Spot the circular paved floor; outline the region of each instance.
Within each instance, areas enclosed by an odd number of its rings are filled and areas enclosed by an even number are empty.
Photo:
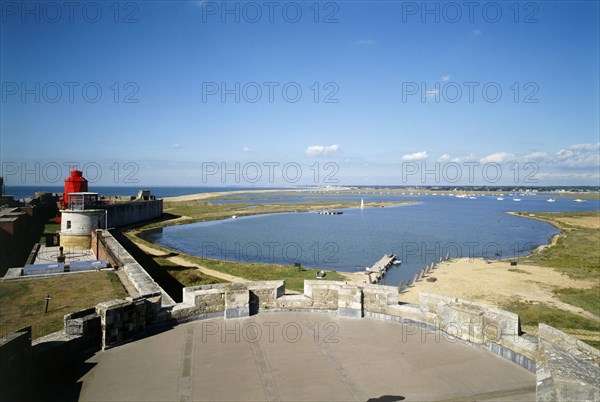
[[[98,353],[87,361],[94,366],[81,379],[80,401],[172,401],[221,400],[234,401],[263,400],[391,401],[456,400],[535,400],[535,376],[526,370],[493,354],[450,342],[440,335],[392,322],[370,319],[340,318],[334,315],[313,313],[262,313],[253,317],[233,320],[214,319],[183,324],[151,337]]]

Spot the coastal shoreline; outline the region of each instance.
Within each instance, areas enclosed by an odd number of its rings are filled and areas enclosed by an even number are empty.
[[[138,243],[147,248],[153,248],[176,253],[193,257],[206,258],[154,243],[142,237],[144,232],[156,229],[156,227],[151,227],[147,228],[145,225],[127,231],[133,238]],[[170,201],[173,202],[183,202],[210,198],[216,195],[226,195],[234,193],[251,193],[278,192],[282,190],[244,190],[242,191],[233,191],[214,193],[200,193],[182,197],[192,197],[183,201]],[[215,217],[214,219],[209,219],[202,221],[196,221],[189,217],[181,216],[173,220],[161,222],[160,228],[185,224],[204,222],[226,221],[230,218]],[[347,277],[349,282],[356,283],[365,283],[365,279],[369,278],[362,272],[357,272],[341,271],[312,266],[306,268],[322,270],[326,272],[336,272]],[[548,243],[538,246],[528,254],[518,258],[524,258],[528,256],[541,251],[546,248],[554,246],[563,231],[550,237]],[[400,207],[408,205],[415,205],[421,203],[418,201],[403,201],[392,205],[386,206],[387,208]],[[255,217],[285,213],[298,213],[291,211],[284,211],[280,212],[267,212],[243,216],[241,217],[247,217],[251,216]],[[208,258],[212,260],[233,263],[240,263],[241,261],[214,259]],[[524,216],[514,212],[505,212],[508,214],[520,217],[531,218],[528,216]],[[378,206],[373,203],[365,204],[365,208],[377,208]],[[343,210],[359,209],[354,207],[336,209]],[[496,261],[508,261],[514,258],[508,258]],[[280,265],[268,262],[263,264]],[[180,197],[171,197],[169,200],[175,199]],[[553,223],[538,219],[548,223]],[[552,225],[559,229],[557,225]]]
[[[286,192],[287,190],[277,190],[236,190],[220,192],[200,193],[181,196],[164,198],[165,201],[172,202],[183,202],[209,200],[214,197],[231,195],[236,194],[252,194]],[[148,227],[142,226],[128,231],[132,236],[132,240],[146,248],[161,250],[199,258],[206,258],[167,247],[152,242],[142,237],[143,233],[157,227]],[[319,267],[306,267],[306,268],[322,270],[326,272],[336,272],[346,277],[349,282],[363,284],[368,277],[362,272],[352,272],[327,269]],[[179,218],[161,222],[160,227],[164,227],[201,222],[190,217],[180,216]],[[549,247],[555,245],[562,232],[553,235],[546,244],[541,245],[530,251],[530,253],[521,257],[525,257],[540,252]],[[282,213],[296,213],[293,211],[269,211],[245,216],[259,216],[272,215]],[[418,201],[403,201],[393,205],[385,206],[389,208],[418,204]],[[536,219],[536,217],[521,215],[516,212],[505,212],[511,215],[526,218]],[[201,221],[225,221],[230,218],[215,217]],[[212,260],[233,263],[239,263],[242,261],[236,261],[216,259],[210,259]],[[374,208],[379,206],[372,202],[364,206],[368,208]],[[542,219],[537,218],[537,220],[549,223],[560,230],[557,225]],[[354,207],[348,208],[335,208],[341,210],[358,209]],[[496,261],[508,261],[513,259],[511,258]],[[267,262],[266,265],[281,265]]]
[[[189,216],[180,215],[178,218],[156,222],[146,225],[140,226],[127,230],[126,233],[135,244],[149,250],[159,250],[166,253],[176,253],[180,255],[230,263],[254,263],[249,262],[215,259],[195,255],[154,243],[143,237],[144,232],[160,228],[192,223],[226,221],[231,217],[215,216],[200,220]],[[242,190],[236,191],[205,193],[194,194],[186,196],[173,197],[162,199],[169,202],[179,202],[183,203],[193,201],[205,201],[210,202],[211,197],[243,193],[246,194],[273,192],[284,192],[287,190]],[[339,210],[339,211],[360,209],[358,207],[336,204],[334,199],[332,205],[326,207],[320,206],[313,207],[305,210],[266,211],[257,213],[247,213],[243,215],[238,215],[239,218],[248,217],[256,217],[287,213],[312,213],[324,210]],[[347,282],[358,283],[365,283],[369,277],[362,272],[352,272],[321,268],[321,267],[306,266],[307,269],[321,270],[325,272],[334,272],[344,277]],[[420,201],[390,201],[383,207],[388,208],[401,207],[409,205],[419,205]],[[365,209],[381,208],[380,204],[376,202],[369,202],[364,205]],[[279,264],[267,262],[265,263],[257,262],[261,264],[277,266],[286,266]],[[221,277],[218,275],[212,275],[210,276]]]
[[[165,255],[174,262],[180,264],[184,262],[185,257],[192,257],[225,263],[240,264],[252,264],[256,263],[265,265],[280,266],[285,266],[285,265],[273,263],[248,262],[218,259],[195,255],[165,246],[153,243],[139,236],[140,233],[144,231],[143,228],[130,229],[124,233],[140,250],[150,256],[158,256]],[[318,271],[323,271],[326,273],[336,273],[344,277],[346,283],[364,283],[363,280],[369,277],[362,272],[349,272],[310,266],[302,266],[303,268]],[[238,281],[248,281],[251,279],[240,277],[236,277],[229,274],[205,267],[199,264],[194,265],[204,274],[230,281],[234,278]],[[191,264],[188,260],[186,263]]]
[[[488,260],[481,258],[455,259],[443,262],[420,280],[399,292],[399,303],[418,304],[420,292],[433,293],[466,300],[471,300],[524,315],[526,319],[522,329],[527,333],[535,335],[540,313],[548,311],[559,317],[568,316],[567,320],[582,320],[600,325],[600,313],[596,314],[595,310],[585,309],[580,305],[562,297],[561,292],[575,291],[592,295],[598,285],[594,277],[576,276],[536,261],[529,259],[557,245],[560,238],[577,227],[600,229],[600,224],[593,220],[599,218],[595,215],[579,217],[575,214],[537,216],[532,213],[505,212],[510,215],[547,222],[560,231],[549,237],[546,244],[539,245],[523,256],[498,260]],[[249,280],[244,274],[245,267],[238,265],[227,268],[227,264],[246,264],[242,262],[206,258],[207,262],[202,262],[202,257],[154,244],[132,233],[132,240],[139,246],[176,253],[169,262],[183,265],[194,266],[203,274],[226,280],[240,280]],[[337,280],[358,285],[369,282],[364,272],[349,272],[308,266],[303,268],[316,272],[321,269]],[[600,344],[600,331],[593,329],[596,324],[582,324],[585,328],[575,329],[569,325],[559,327],[578,339]],[[194,217],[181,217],[168,222],[165,227],[180,223],[193,223]],[[272,265],[274,272],[289,265],[271,264],[262,264],[267,271]],[[290,211],[264,211],[255,216],[289,212]],[[151,228],[139,227],[135,230],[138,234]],[[319,209],[341,209],[334,205]],[[544,316],[543,320],[552,324],[553,319]],[[203,194],[203,199],[207,200],[213,194]],[[209,220],[219,220],[224,218],[209,217]],[[301,292],[301,288],[297,287],[292,292]],[[291,279],[284,275],[280,279]],[[370,207],[378,206],[373,203]],[[344,209],[357,209],[352,207]]]
[[[198,193],[186,195],[170,197],[165,197],[162,199],[166,202],[178,202],[193,201],[206,200],[211,198],[231,195],[248,193],[252,194],[269,193],[277,192],[296,191],[293,189],[288,190],[276,189],[268,190],[235,190],[219,192]]]
[[[571,236],[572,230],[581,229],[600,230],[600,219],[597,215],[598,211],[592,211],[591,216],[578,217],[574,216],[557,216],[555,221],[545,217],[525,214],[508,213],[517,216],[542,221],[550,224],[561,231],[552,236],[547,244],[538,247],[525,257],[524,261],[517,260],[517,265],[512,265],[515,259],[487,260],[480,258],[471,258],[455,259],[438,264],[435,269],[401,292],[399,299],[402,303],[418,303],[420,292],[432,293],[474,301],[526,315],[532,321],[552,319],[553,314],[567,314],[574,319],[584,319],[596,324],[600,329],[600,312],[589,307],[585,310],[582,304],[573,303],[572,299],[561,298],[561,293],[565,291],[569,294],[592,295],[598,291],[598,283],[597,276],[592,275],[588,277],[574,274],[567,275],[568,271],[530,259],[555,246],[561,237]],[[596,344],[600,343],[600,331],[577,329],[568,326],[560,329],[579,339],[592,342]],[[524,325],[525,332],[536,335],[537,325]],[[535,317],[539,315],[546,318]]]
[[[581,308],[570,305],[560,300],[552,290],[562,288],[591,289],[598,286],[597,281],[592,279],[587,280],[575,279],[551,268],[530,264],[511,265],[509,261],[487,261],[481,258],[462,258],[442,262],[422,280],[412,284],[401,292],[399,299],[402,303],[419,304],[419,293],[423,292],[437,294],[479,302],[501,308],[513,302],[519,302],[548,305],[600,323],[600,317]],[[484,286],[492,279],[494,286]],[[431,278],[435,278],[435,281],[427,281]]]

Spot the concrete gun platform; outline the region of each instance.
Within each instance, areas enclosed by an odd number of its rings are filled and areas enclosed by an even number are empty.
[[[41,245],[35,260],[35,264],[53,263],[57,263],[57,258],[59,254],[59,246],[49,246]],[[65,248],[64,253],[65,257],[65,262],[86,261],[93,261],[98,260],[91,249],[81,249],[73,250]]]
[[[79,401],[246,401],[255,400],[334,401],[425,401],[430,400],[535,401],[535,375],[501,357],[454,342],[441,334],[420,330],[412,325],[367,318],[363,319],[342,318],[328,313],[262,313],[246,318],[226,320],[219,318],[181,324],[156,335],[95,354],[85,363],[92,367],[80,380]]]

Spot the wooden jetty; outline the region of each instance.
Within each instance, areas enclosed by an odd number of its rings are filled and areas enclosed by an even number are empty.
[[[375,284],[379,282],[386,274],[388,268],[398,260],[394,254],[386,254],[370,268],[367,268],[366,273],[368,274],[370,283]]]

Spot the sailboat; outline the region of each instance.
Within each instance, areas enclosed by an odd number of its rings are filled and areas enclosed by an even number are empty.
[[[360,209],[364,209],[364,199],[361,199],[361,202]]]

